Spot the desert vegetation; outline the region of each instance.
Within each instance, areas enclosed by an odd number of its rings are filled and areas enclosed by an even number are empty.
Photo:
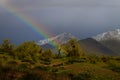
[[[38,46],[34,41],[23,42],[22,44],[15,46],[17,45],[11,44],[11,43],[8,39],[4,39],[2,44],[0,44],[0,80],[120,80],[120,56],[111,56],[103,55],[99,56],[85,53],[83,49],[80,46],[76,39],[72,39],[65,44],[61,45],[60,44],[60,48],[58,48],[58,53],[56,53],[50,49],[43,50],[42,47]]]

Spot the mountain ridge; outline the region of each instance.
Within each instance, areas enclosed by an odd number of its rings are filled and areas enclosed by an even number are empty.
[[[93,53],[99,55],[120,55],[119,52],[120,54],[120,49],[119,51],[120,45],[120,29],[114,29],[116,30],[109,31],[99,34],[96,36],[91,37],[89,38],[78,40],[79,43],[82,49],[83,48],[86,52],[87,53]],[[63,44],[67,43],[70,39],[75,38],[77,38],[72,35],[73,34],[67,33],[64,33],[60,34],[54,37],[49,38],[44,40],[40,40],[37,44],[44,48],[45,49],[49,49],[47,48],[52,49],[54,50],[54,47],[49,43],[54,42],[58,44]]]
[[[58,35],[54,37],[49,38],[47,39],[41,40],[38,42],[37,43],[37,44],[43,46],[41,45],[50,44],[50,42],[55,42],[57,44],[64,44],[68,41],[73,38],[77,38],[75,37],[70,33],[64,33],[66,32],[63,33]]]
[[[117,40],[120,41],[120,29],[116,29],[114,30],[113,30],[105,32],[102,33],[97,35],[98,36],[93,36],[92,38],[98,41],[113,40]]]
[[[92,38],[87,38],[85,39],[79,40],[79,41],[81,48],[83,48],[86,53],[98,55],[109,55],[114,56],[119,55],[113,51],[99,42]]]
[[[98,36],[91,37],[94,39],[98,41],[99,42],[113,51],[119,54],[120,56],[120,29],[114,29],[116,30],[109,31],[96,35]]]

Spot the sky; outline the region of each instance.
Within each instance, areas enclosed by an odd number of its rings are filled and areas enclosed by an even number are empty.
[[[1,43],[4,38],[7,38],[16,43],[20,43],[27,40],[31,40],[40,41],[38,40],[43,39],[45,38],[31,29],[32,28],[26,27],[29,25],[25,25],[25,23],[19,20],[16,16],[5,9],[3,5],[8,5],[7,7],[11,6],[16,8],[15,9],[14,12],[21,14],[23,14],[28,15],[32,17],[41,24],[43,25],[46,30],[55,35],[65,32],[70,33],[77,37],[77,38],[81,39],[97,35],[98,34],[103,32],[120,28],[120,0],[0,0],[0,41]]]

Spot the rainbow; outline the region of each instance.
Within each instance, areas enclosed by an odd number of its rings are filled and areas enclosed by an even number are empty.
[[[27,15],[23,14],[25,13],[20,13],[20,12],[16,10],[19,10],[15,7],[7,3],[6,2],[5,0],[1,0],[0,3],[0,7],[1,7],[11,14],[13,15],[22,22],[30,28],[35,32],[46,39],[51,38],[49,37],[53,36],[48,30],[43,27],[45,26],[43,26],[35,19],[31,16]],[[50,42],[52,46],[53,45],[56,49],[57,48],[57,44],[54,42]]]

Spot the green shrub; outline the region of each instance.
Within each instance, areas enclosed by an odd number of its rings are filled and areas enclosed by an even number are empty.
[[[112,60],[108,62],[108,68],[112,70],[112,71],[119,72],[120,74],[120,63],[116,61]]]
[[[45,80],[44,76],[36,74],[37,73],[26,73],[25,75],[20,78],[20,80]]]
[[[80,73],[72,77],[72,80],[92,80],[92,75],[87,72],[85,73]]]
[[[31,70],[31,65],[28,63],[21,63],[23,64],[19,64],[16,68],[16,71],[24,72],[29,70],[30,68]]]
[[[43,60],[43,63],[47,64],[51,64],[50,63],[53,58],[53,54],[51,50],[49,49],[47,50],[45,50],[41,55],[40,59]]]
[[[12,54],[14,49],[14,47],[10,42],[8,39],[4,39],[2,45],[0,47],[0,53],[5,53]]]
[[[23,60],[23,59],[28,60],[28,61],[32,59],[32,60],[36,62],[37,61],[39,61],[39,58],[41,54],[42,48],[41,50],[40,46],[38,46],[35,42],[31,41],[29,42],[25,42],[17,47],[15,51],[16,51],[16,54],[15,55],[18,59]]]

